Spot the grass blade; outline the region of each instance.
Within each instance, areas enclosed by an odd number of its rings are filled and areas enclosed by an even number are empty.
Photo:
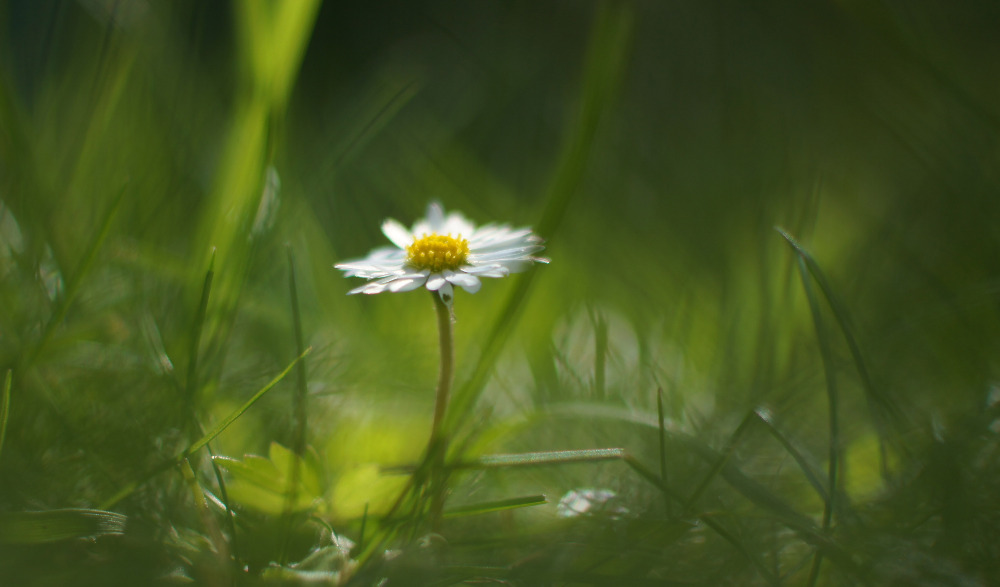
[[[291,539],[292,529],[292,514],[298,493],[301,473],[301,457],[305,454],[307,425],[307,376],[304,360],[299,360],[296,367],[296,390],[293,407],[295,426],[295,437],[293,443],[294,454],[298,457],[292,459],[290,475],[282,516],[285,521],[284,536],[278,562],[284,565],[287,561],[287,553]],[[289,292],[296,349],[300,357],[304,352],[304,348],[301,318],[298,300],[294,258],[292,249],[290,245],[286,247],[289,275]]]
[[[840,449],[840,433],[838,415],[839,397],[832,349],[822,316],[820,305],[814,289],[805,257],[801,250],[787,234],[782,233],[797,251],[797,262],[804,292],[810,307],[825,376],[828,401],[828,442],[827,497],[824,501],[824,508],[822,520],[822,527],[824,532],[830,529],[836,502],[838,475],[841,460]],[[819,575],[823,557],[822,552],[817,550],[808,584],[815,585]]]
[[[714,479],[725,468],[736,448],[742,436],[746,429],[753,420],[753,416],[754,412],[750,411],[744,418],[730,437],[724,450],[715,461],[711,469],[688,499],[685,500],[684,509],[689,511]]]
[[[828,493],[827,489],[823,484],[818,475],[804,455],[801,450],[776,427],[769,412],[763,408],[758,408],[753,412],[771,434],[797,463],[809,482],[813,487],[824,502],[828,500]]]
[[[0,544],[15,545],[39,544],[86,537],[93,537],[112,534],[125,534],[126,516],[120,513],[90,509],[59,509],[46,511],[28,512],[7,512],[0,514]]]
[[[214,276],[215,251],[213,249],[208,268],[205,275],[201,294],[193,325],[191,330],[188,350],[189,362],[186,376],[185,395],[185,401],[188,405],[189,413],[193,413],[191,406],[197,391],[198,379],[198,364],[200,349],[200,343]]]
[[[295,359],[281,372],[266,385],[257,392],[238,409],[233,412],[182,453],[184,457],[189,456],[194,453],[216,437],[236,420],[264,395],[269,391],[289,373],[299,361],[309,354],[311,346]]]
[[[826,300],[843,335],[864,390],[872,420],[880,439],[882,476],[887,478],[889,473],[886,446],[894,438],[902,435],[891,435],[886,428],[888,423],[899,429],[904,422],[905,418],[901,410],[888,394],[882,392],[873,382],[853,330],[850,318],[845,306],[838,298],[825,275],[811,254],[806,250],[786,231],[776,227],[776,229],[802,259]]]
[[[511,454],[489,455],[451,465],[456,469],[482,469],[567,464],[589,462],[594,462],[623,459],[626,454],[625,450],[620,448],[607,448],[605,449],[594,449],[538,452]]]
[[[541,505],[549,503],[544,495],[531,495],[463,506],[451,509],[444,512],[444,517],[449,518],[476,515],[494,512]]]
[[[296,390],[294,407],[296,434],[293,445],[296,454],[302,456],[305,452],[307,433],[307,378],[306,363],[303,359],[296,364]],[[302,323],[297,291],[294,256],[292,249],[288,245],[287,252],[289,271],[289,291],[296,348],[297,356],[304,356],[305,350]]]

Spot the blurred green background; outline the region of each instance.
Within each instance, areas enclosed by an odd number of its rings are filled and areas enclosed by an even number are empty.
[[[358,540],[363,512],[384,513],[405,478],[378,474],[378,467],[416,462],[429,435],[438,357],[432,303],[422,292],[346,297],[359,282],[331,267],[388,243],[378,228],[386,216],[411,225],[434,199],[476,221],[535,227],[553,263],[456,297],[457,378],[451,425],[459,455],[620,447],[663,476],[680,495],[701,497],[681,509],[620,461],[480,472],[453,478],[452,504],[544,493],[548,505],[474,518],[443,532],[455,549],[429,576],[448,566],[495,565],[519,584],[698,584],[870,584],[985,585],[1000,580],[1000,470],[997,463],[1000,348],[1000,76],[999,7],[995,2],[825,1],[443,2],[0,0],[0,369],[12,374],[0,462],[0,514],[106,506],[129,517],[125,536],[27,540],[9,516],[0,526],[0,571],[26,585],[282,581],[259,572],[271,562],[295,562],[330,541],[329,529]],[[219,456],[269,455],[274,479],[240,477],[237,463],[221,469],[242,525],[228,528],[224,512],[200,513],[177,469],[150,474],[249,399],[300,354],[295,325],[312,354],[210,444]],[[557,531],[559,497],[579,488],[609,488],[630,514],[580,517],[572,542]],[[281,532],[285,454],[272,442],[307,455],[315,499]],[[798,239],[826,278],[802,281],[795,251],[775,227]],[[208,457],[199,452],[193,484],[215,494],[222,492]],[[815,537],[788,523],[774,499],[812,521]],[[836,461],[837,506],[816,486],[828,484],[830,458]],[[480,543],[498,532],[506,550],[486,556]],[[584,565],[595,551],[615,559],[604,568]],[[289,280],[292,264],[299,318],[293,312]],[[541,562],[518,566],[526,552],[541,552]],[[115,504],[111,498],[135,481],[139,486]]]

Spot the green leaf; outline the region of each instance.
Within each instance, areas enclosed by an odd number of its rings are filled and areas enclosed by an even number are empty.
[[[301,458],[278,443],[271,443],[268,458],[250,454],[241,460],[217,456],[212,459],[231,473],[233,479],[227,487],[232,500],[252,509],[276,516],[286,511],[295,512],[310,509],[322,501],[324,492],[316,458]],[[298,472],[297,480],[293,479],[296,468]]]

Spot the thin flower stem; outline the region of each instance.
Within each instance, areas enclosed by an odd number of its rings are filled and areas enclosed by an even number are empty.
[[[454,354],[452,317],[451,310],[441,299],[437,292],[431,292],[435,305],[439,334],[439,343],[441,359],[431,437],[431,444],[441,441],[442,437],[441,427],[446,410],[454,373]]]
[[[442,425],[446,411],[454,373],[454,354],[452,313],[450,308],[441,298],[438,292],[432,291],[437,317],[441,360],[432,429],[428,447],[428,455],[431,460],[430,488],[432,497],[431,510],[432,530],[439,531],[445,497],[446,473],[444,463],[448,441],[442,430]]]

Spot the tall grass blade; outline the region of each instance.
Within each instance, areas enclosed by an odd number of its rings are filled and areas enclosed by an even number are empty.
[[[603,2],[599,6],[590,37],[581,86],[581,107],[568,131],[564,145],[546,196],[547,204],[537,228],[537,234],[550,238],[554,235],[582,181],[587,160],[600,122],[611,106],[619,88],[632,35],[633,14],[630,4],[623,2]],[[466,421],[516,323],[537,271],[530,271],[518,277],[486,340],[483,352],[471,377],[453,396],[445,427],[453,431],[457,423]]]
[[[292,459],[288,485],[286,491],[283,515],[285,522],[285,531],[279,561],[284,565],[287,561],[287,555],[292,533],[292,514],[299,490],[301,471],[301,458],[305,453],[307,425],[307,374],[304,360],[299,360],[296,367],[296,391],[293,402],[293,409],[295,425],[295,437],[293,443],[293,451],[298,458]],[[295,273],[295,263],[292,249],[289,244],[286,249],[288,265],[289,284],[288,282],[295,342],[297,353],[301,356],[304,352],[304,344]]]
[[[12,370],[8,369],[4,379],[2,390],[0,393],[0,456],[2,456],[2,451],[5,438],[10,407],[10,398],[12,382]]]
[[[297,363],[296,370],[296,390],[294,407],[295,421],[295,436],[293,447],[296,453],[301,457],[305,452],[307,433],[307,380],[306,360],[302,360]],[[289,290],[292,318],[297,355],[302,356],[305,352],[305,348],[301,315],[298,298],[294,255],[290,244],[287,249],[287,255],[289,271]]]
[[[194,413],[191,405],[197,393],[198,381],[198,366],[200,351],[200,343],[207,311],[214,275],[214,270],[216,251],[213,249],[205,276],[197,310],[191,330],[188,348],[188,355],[189,359],[185,387],[185,401],[188,405],[189,413]]]
[[[829,531],[836,504],[838,474],[841,460],[840,449],[840,432],[838,415],[839,409],[839,398],[832,351],[829,338],[823,321],[818,299],[815,293],[805,259],[802,254],[797,254],[797,261],[804,292],[808,301],[813,320],[825,375],[828,400],[828,441],[827,498],[824,502],[822,525],[823,531]],[[816,584],[822,563],[823,553],[817,550],[808,583],[811,587]]]
[[[205,431],[197,416],[195,403],[200,385],[198,370],[202,334],[213,282],[216,251],[213,249],[205,276],[198,306],[190,334],[188,349],[189,362],[185,380],[184,395],[185,410],[192,424],[201,436]],[[219,499],[225,508],[227,528],[231,536],[230,543],[233,554],[233,564],[237,565],[240,558],[234,513],[231,507],[225,480],[216,460],[212,459],[210,461],[214,476],[219,488]],[[205,445],[210,456],[215,456],[210,444]]]
[[[606,393],[606,366],[609,342],[608,339],[608,326],[606,318],[599,311],[593,317],[595,338],[594,381],[595,394],[598,401],[604,401]]]

